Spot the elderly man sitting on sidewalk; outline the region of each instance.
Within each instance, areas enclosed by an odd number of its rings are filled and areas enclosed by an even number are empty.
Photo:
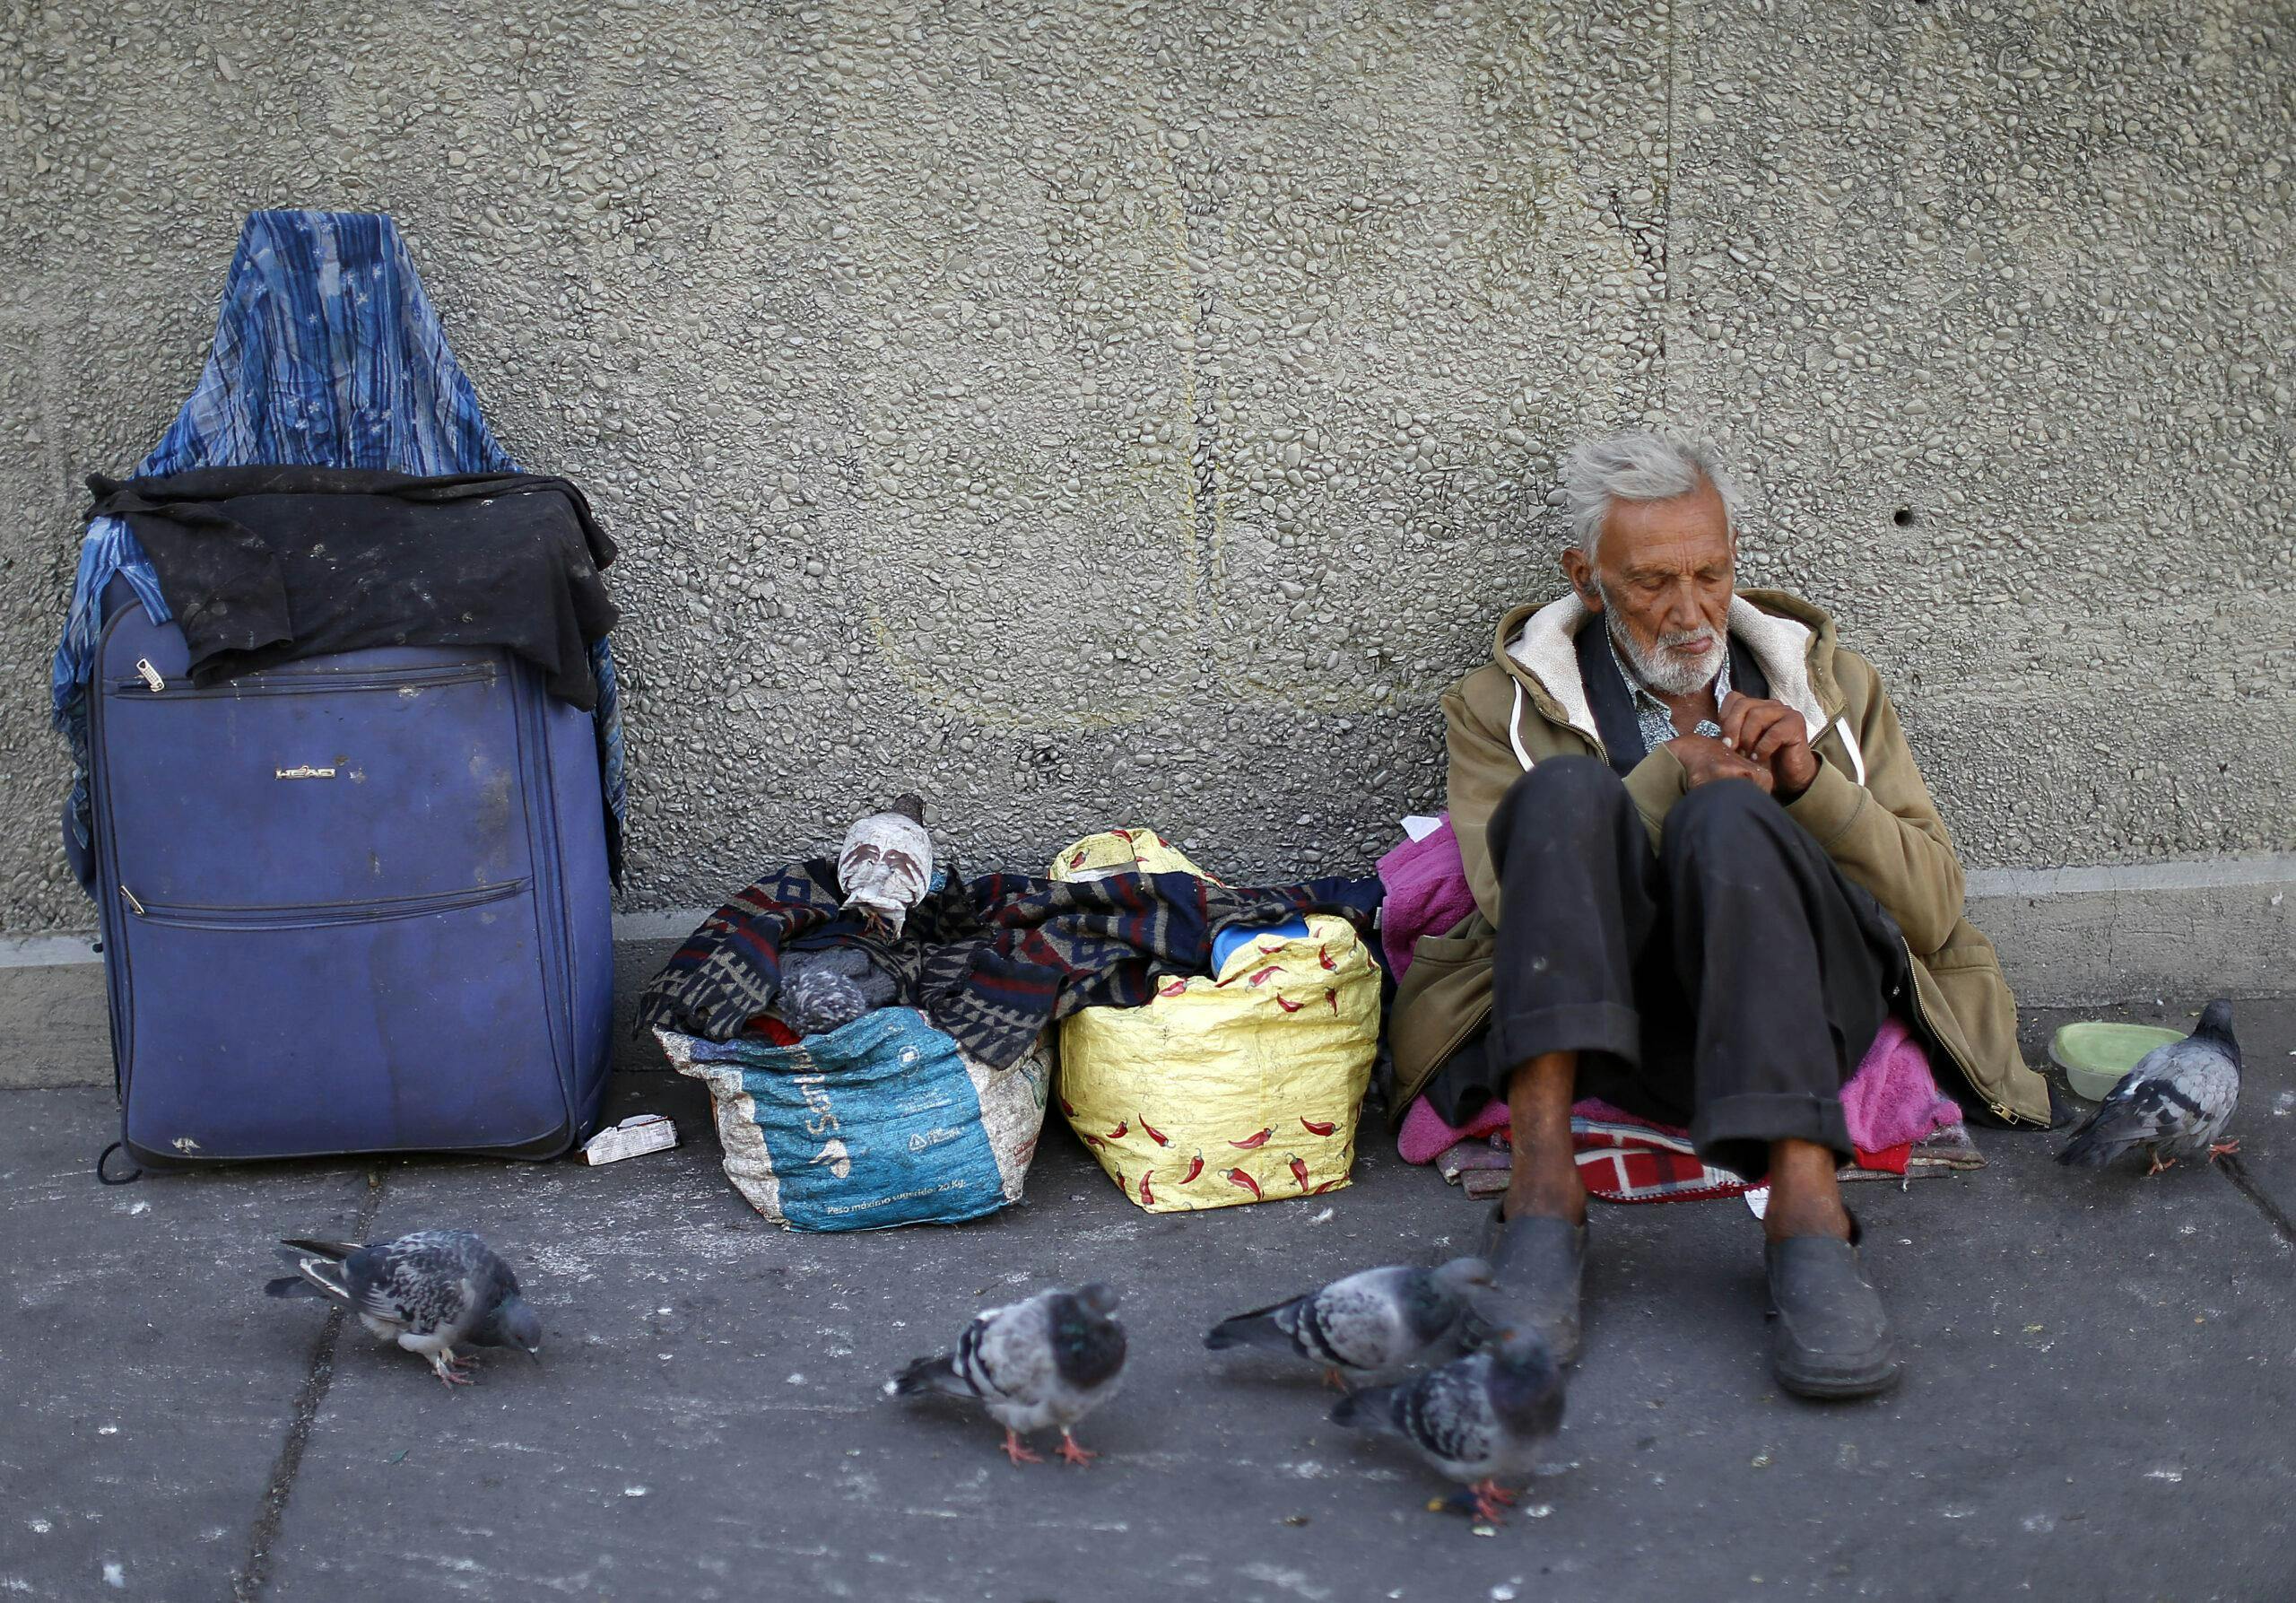
[[[2047,1125],[2047,1089],[2017,1055],[2014,1007],[1989,943],[1962,919],[1963,872],[1874,667],[1839,644],[1828,614],[1782,591],[1735,592],[1733,487],[1704,449],[1657,433],[1628,432],[1574,450],[1561,472],[1576,542],[1561,561],[1570,593],[1501,617],[1491,661],[1446,693],[1449,808],[1478,910],[1441,938],[1422,940],[1398,997],[1393,1032],[1401,1107],[1423,1092],[1448,1123],[1462,1125],[1494,1096],[1509,1104],[1516,1164],[1486,1251],[1499,1275],[1486,1323],[1538,1329],[1565,1363],[1578,1354],[1587,1199],[1573,1158],[1570,1107],[1595,1095],[1643,1117],[1687,1127],[1705,1161],[1770,1184],[1765,1250],[1779,1381],[1805,1397],[1855,1398],[1887,1389],[1900,1362],[1834,1175],[1852,1152],[1839,1092],[1893,1009],[1925,1046],[1948,1093],[1967,1089],[2000,1120]]]

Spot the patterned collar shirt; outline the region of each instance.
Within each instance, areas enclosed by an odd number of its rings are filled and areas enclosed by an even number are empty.
[[[1604,632],[1612,659],[1633,704],[1646,751],[1652,751],[1678,736],[1670,707],[1641,681],[1620,651],[1606,627]],[[1726,642],[1718,673],[1711,687],[1718,713],[1731,693],[1731,653]],[[1703,718],[1691,732],[1719,740],[1723,732],[1713,718]]]

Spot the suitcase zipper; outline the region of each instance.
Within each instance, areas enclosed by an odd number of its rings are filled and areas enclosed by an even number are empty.
[[[500,671],[491,666],[470,666],[354,674],[291,674],[271,669],[241,680],[228,680],[207,687],[187,683],[170,684],[145,659],[138,660],[136,678],[110,681],[113,689],[143,690],[171,699],[237,698],[271,694],[303,694],[337,692],[412,691],[494,681]]]
[[[147,907],[122,883],[119,891],[132,910],[150,924],[190,928],[291,929],[406,919],[461,910],[523,894],[534,884],[529,877],[505,882],[495,882],[462,890],[402,898],[336,902],[230,906],[154,902]]]

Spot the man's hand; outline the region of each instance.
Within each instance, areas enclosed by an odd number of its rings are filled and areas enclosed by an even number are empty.
[[[1774,793],[1774,775],[1770,767],[1752,762],[1711,736],[1683,734],[1664,744],[1679,757],[1687,773],[1687,784],[1691,789],[1718,780],[1741,779],[1751,780],[1766,793]]]
[[[1805,725],[1800,714],[1777,701],[1734,693],[1718,719],[1725,740],[1735,754],[1768,769],[1772,777],[1771,793],[1781,802],[1796,800],[1816,779],[1820,762],[1809,746]]]

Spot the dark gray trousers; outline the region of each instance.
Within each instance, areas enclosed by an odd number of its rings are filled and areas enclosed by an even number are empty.
[[[1846,1163],[1852,1150],[1839,1093],[1872,1042],[1907,974],[1896,922],[1770,797],[1745,780],[1716,781],[1692,790],[1672,809],[1657,853],[1620,776],[1591,756],[1545,760],[1513,785],[1491,819],[1487,835],[1504,902],[1493,971],[1494,1010],[1488,1033],[1445,1064],[1428,1090],[1436,1111],[1457,1125],[1506,1089],[1513,1069],[1541,1053],[1579,1052],[1577,1091],[1653,1119],[1688,1127],[1703,1159],[1753,1180],[1767,1173],[1769,1143],[1793,1137],[1827,1145]]]

